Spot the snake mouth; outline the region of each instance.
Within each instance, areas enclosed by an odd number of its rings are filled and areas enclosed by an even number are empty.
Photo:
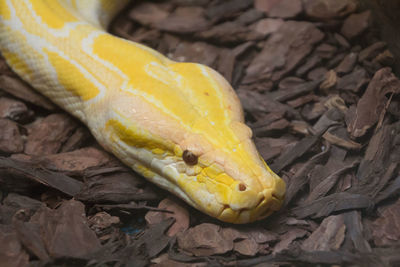
[[[274,212],[280,209],[282,205],[284,197],[283,195],[276,194],[275,192],[271,192],[271,190],[263,190],[262,195],[257,204],[252,207],[247,207],[236,209],[232,208],[232,206],[228,204],[225,204],[219,215],[216,216],[219,220],[230,223],[239,224],[248,223],[256,221],[261,220],[269,216]]]

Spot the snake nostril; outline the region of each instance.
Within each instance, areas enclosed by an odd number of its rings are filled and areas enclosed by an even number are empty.
[[[238,185],[239,192],[240,191],[245,191],[247,188],[245,184],[241,183]]]

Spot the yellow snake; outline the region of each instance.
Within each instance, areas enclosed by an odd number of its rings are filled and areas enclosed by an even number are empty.
[[[264,218],[280,208],[285,192],[285,183],[266,164],[257,151],[251,138],[252,132],[244,123],[243,113],[239,100],[229,83],[217,72],[203,65],[192,63],[181,63],[173,61],[145,46],[110,35],[105,30],[110,20],[128,1],[121,0],[0,0],[0,52],[14,71],[37,90],[86,124],[99,143],[123,162],[152,182],[180,197],[192,206],[220,220],[233,223],[246,223]]]

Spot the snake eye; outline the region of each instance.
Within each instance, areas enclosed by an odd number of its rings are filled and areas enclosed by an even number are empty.
[[[188,150],[184,150],[183,153],[182,157],[183,157],[184,162],[189,165],[193,165],[197,164],[198,160],[198,157],[190,151]]]

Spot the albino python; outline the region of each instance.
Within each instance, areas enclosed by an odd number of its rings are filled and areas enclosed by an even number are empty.
[[[252,132],[244,123],[243,113],[239,100],[229,83],[217,72],[203,65],[192,63],[181,63],[173,61],[145,46],[110,35],[105,30],[111,19],[129,1],[119,0],[0,0],[0,52],[14,71],[37,90],[87,125],[99,143],[123,162],[152,182],[180,197],[192,206],[222,221],[234,223],[247,223],[264,218],[280,208],[285,194],[285,183],[266,164],[257,151],[251,138]]]

